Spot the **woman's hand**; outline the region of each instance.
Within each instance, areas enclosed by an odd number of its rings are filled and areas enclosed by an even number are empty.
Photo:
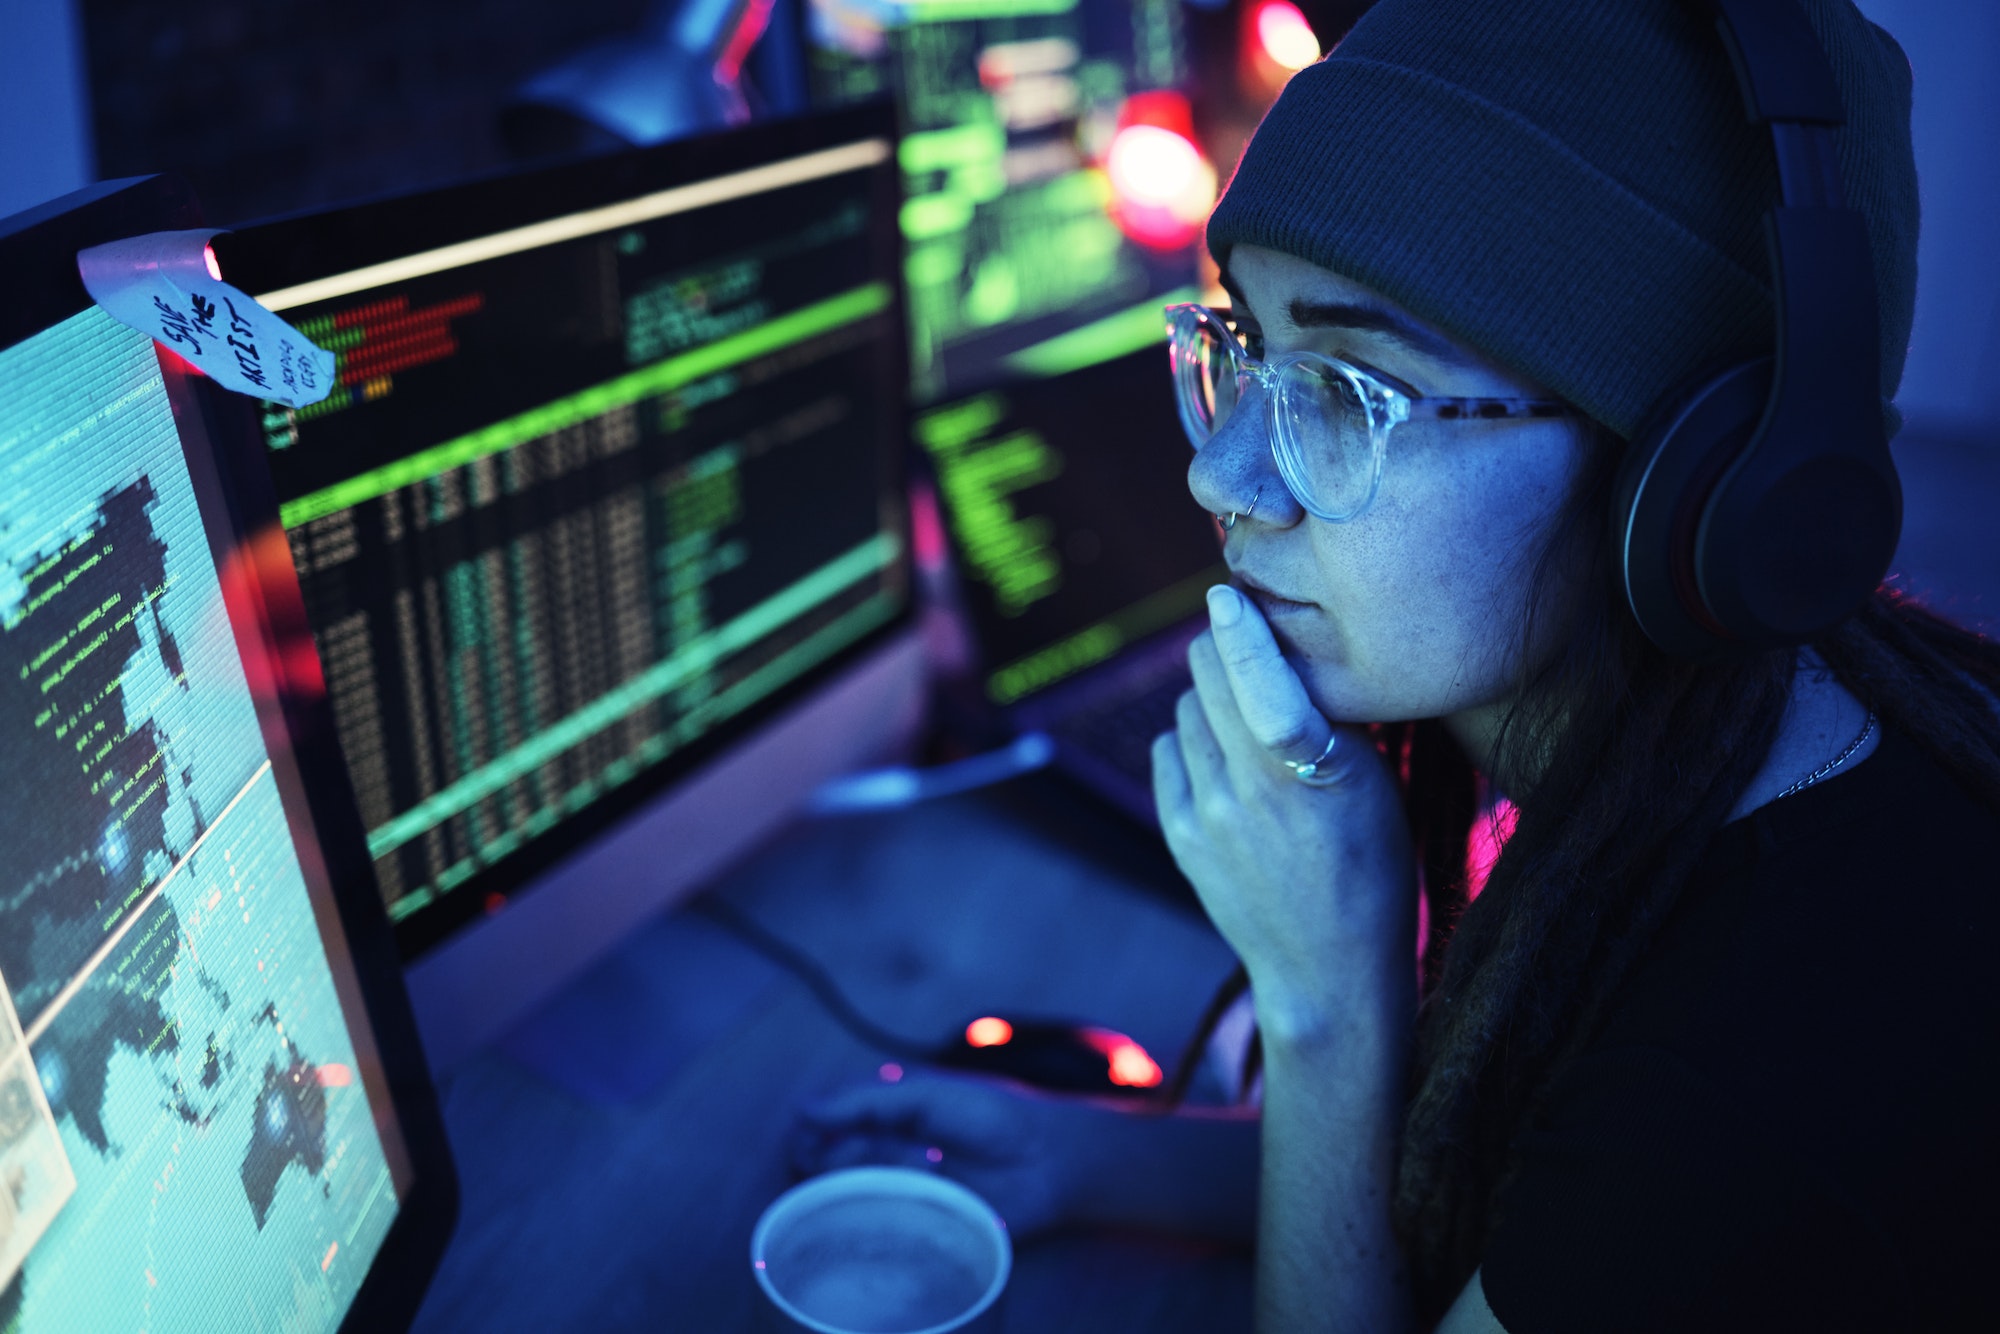
[[[856,1086],[802,1109],[793,1145],[793,1165],[802,1175],[867,1163],[928,1168],[962,1182],[993,1204],[1018,1238],[1064,1225],[1149,1229],[1236,1245],[1249,1244],[1255,1228],[1260,1126],[1244,1109],[1184,1108],[1170,1115],[1116,1101],[1041,1093],[1007,1081],[914,1071],[898,1082]]]
[[[1256,992],[1259,1023],[1268,1033],[1316,1032],[1360,1002],[1414,1004],[1414,858],[1397,784],[1367,734],[1355,728],[1332,728],[1315,708],[1257,607],[1233,587],[1210,590],[1211,627],[1189,649],[1195,685],[1179,702],[1176,731],[1156,739],[1153,751],[1155,799],[1168,844],[1216,926],[1244,963]],[[1311,762],[1321,755],[1331,737],[1335,745],[1316,773],[1324,786],[1302,783],[1284,761]]]
[[[913,1071],[897,1082],[859,1085],[801,1108],[792,1152],[793,1167],[804,1176],[859,1165],[891,1165],[934,1170],[965,1185],[993,1205],[1016,1237],[1025,1237],[1068,1221],[1076,1131],[1064,1101],[987,1079]]]

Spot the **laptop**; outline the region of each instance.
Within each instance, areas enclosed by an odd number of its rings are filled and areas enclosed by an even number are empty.
[[[1020,733],[1039,730],[1055,742],[1054,764],[1137,820],[1156,824],[1151,788],[1150,743],[1173,725],[1174,704],[1190,684],[1185,650],[1206,623],[1205,589],[1227,579],[1215,520],[1196,504],[1186,486],[1188,451],[1173,399],[1164,342],[1059,373],[1021,380],[925,409],[912,422],[916,445],[935,473],[940,512],[957,564],[957,590],[970,640],[969,682],[989,725]]]

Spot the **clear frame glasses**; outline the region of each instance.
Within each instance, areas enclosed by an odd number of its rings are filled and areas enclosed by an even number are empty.
[[[1346,522],[1366,511],[1379,490],[1389,434],[1396,426],[1411,420],[1455,421],[1569,417],[1575,410],[1557,399],[1428,397],[1382,373],[1330,356],[1300,350],[1264,362],[1245,349],[1232,314],[1191,303],[1166,307],[1176,399],[1184,429],[1197,452],[1218,431],[1253,384],[1263,389],[1272,454],[1284,483],[1307,512],[1328,522]]]

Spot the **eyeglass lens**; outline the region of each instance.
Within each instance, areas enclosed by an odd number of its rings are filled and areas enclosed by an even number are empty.
[[[1345,372],[1331,365],[1315,362],[1289,362],[1281,368],[1276,408],[1280,464],[1289,463],[1287,481],[1301,491],[1300,500],[1324,517],[1347,518],[1365,508],[1374,494],[1378,457],[1374,446],[1372,417],[1360,388]]]
[[[1176,376],[1192,445],[1198,449],[1226,422],[1239,393],[1237,356],[1214,325],[1205,320],[1182,326],[1175,339]]]
[[[1363,390],[1343,370],[1323,361],[1282,359],[1268,385],[1274,394],[1275,453],[1286,482],[1309,508],[1326,518],[1352,517],[1371,501],[1378,480],[1372,418]],[[1175,340],[1177,378],[1192,443],[1198,449],[1226,423],[1250,370],[1240,367],[1237,352],[1211,323],[1205,321],[1183,325]]]

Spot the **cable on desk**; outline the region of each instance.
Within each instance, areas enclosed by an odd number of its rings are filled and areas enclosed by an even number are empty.
[[[1001,749],[929,768],[891,767],[840,777],[826,783],[809,798],[806,810],[813,815],[832,815],[901,808],[916,803],[972,791],[1039,770],[1054,761],[1056,746],[1047,734],[1032,730]]]
[[[915,1042],[879,1027],[856,1009],[824,966],[798,948],[781,939],[740,909],[714,896],[705,895],[691,902],[690,909],[706,917],[803,982],[840,1025],[863,1043],[895,1057],[924,1061],[935,1059],[939,1052],[932,1046]]]

